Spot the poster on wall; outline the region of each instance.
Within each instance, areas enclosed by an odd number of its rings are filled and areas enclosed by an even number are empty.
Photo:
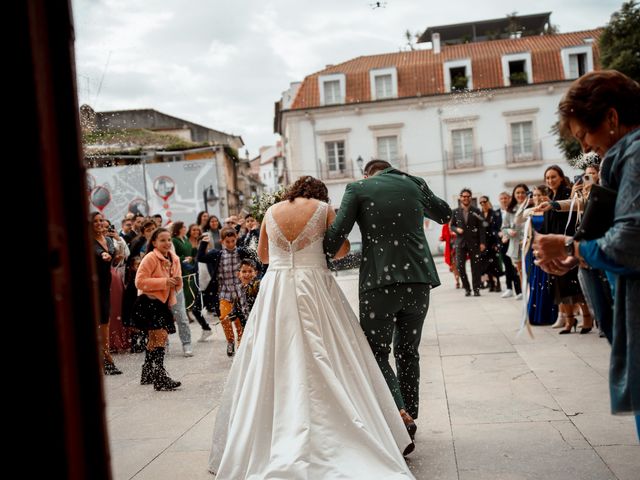
[[[179,220],[189,224],[195,222],[198,212],[205,209],[205,200],[208,200],[208,212],[221,218],[224,200],[220,200],[220,193],[215,160],[205,160],[144,164],[89,169],[88,174],[93,178],[93,197],[90,193],[90,206],[92,210],[101,208],[103,215],[117,225],[127,212],[141,213],[145,215],[162,214],[163,224]]]

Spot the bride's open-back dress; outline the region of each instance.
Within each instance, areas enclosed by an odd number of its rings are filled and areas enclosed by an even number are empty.
[[[241,343],[230,371],[215,423],[209,469],[219,479],[303,479],[316,480],[339,479],[414,479],[401,453],[411,441],[384,379],[354,313],[326,264],[322,241],[326,229],[328,205],[320,201],[315,211],[302,231],[294,241],[289,242],[274,219],[272,206],[265,215],[266,228],[269,239],[269,267],[247,323]]]

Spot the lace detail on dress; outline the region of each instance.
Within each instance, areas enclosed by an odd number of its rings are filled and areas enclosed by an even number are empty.
[[[268,208],[268,209],[265,215],[266,225],[266,229],[268,236],[270,244],[275,244],[277,247],[286,252],[290,252],[290,244],[280,229],[278,225],[275,221],[271,212],[272,212],[273,206]]]
[[[269,240],[282,250],[288,252],[296,252],[305,248],[323,237],[326,230],[326,221],[328,204],[320,201],[315,211],[299,234],[293,241],[289,242],[277,223],[273,217],[272,210],[273,206],[268,209],[265,216],[267,220],[266,228]]]

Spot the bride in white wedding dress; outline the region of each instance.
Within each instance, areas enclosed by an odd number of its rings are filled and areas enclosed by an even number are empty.
[[[327,266],[322,244],[326,228],[336,215],[323,200],[327,200],[326,185],[311,177],[302,177],[290,190],[290,199],[272,206],[265,215],[260,238],[259,255],[269,266],[246,326],[241,344],[231,368],[216,420],[208,469],[217,475],[217,479],[313,479],[414,479],[401,453],[411,441],[394,401],[355,315]]]

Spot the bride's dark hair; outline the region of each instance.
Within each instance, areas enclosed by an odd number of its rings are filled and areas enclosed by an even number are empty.
[[[293,202],[296,198],[300,197],[319,200],[328,203],[329,201],[327,186],[321,181],[311,176],[302,176],[292,185],[288,188],[282,200],[286,200]]]

